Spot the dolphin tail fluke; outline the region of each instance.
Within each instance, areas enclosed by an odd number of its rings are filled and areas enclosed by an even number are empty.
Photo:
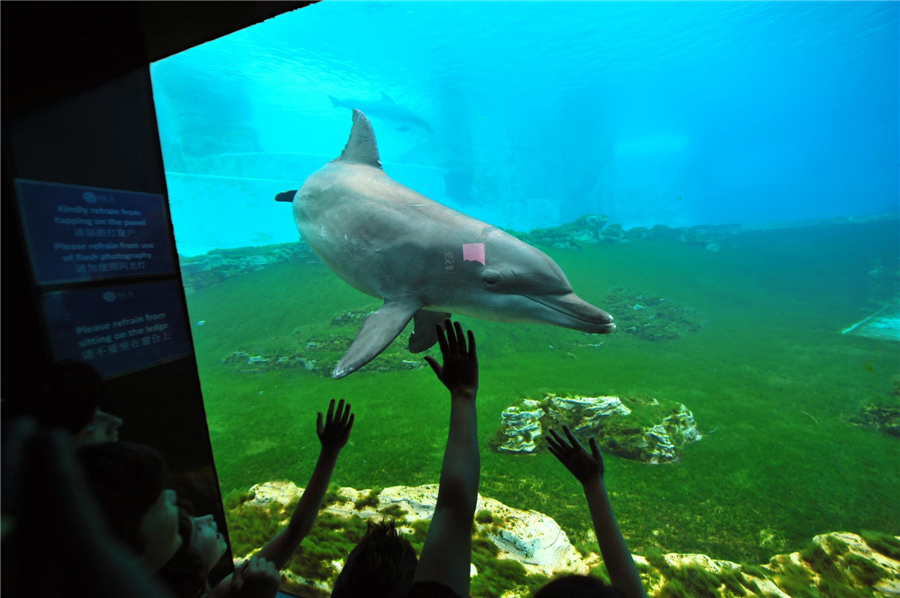
[[[365,320],[362,328],[348,350],[333,371],[333,378],[337,379],[347,376],[362,367],[382,352],[400,333],[419,310],[422,304],[417,300],[395,301],[387,300],[383,306]]]
[[[421,308],[415,315],[414,324],[414,332],[411,336],[409,342],[409,350],[413,353],[420,353],[434,346],[438,341],[436,326],[443,325],[445,319],[451,318],[451,314],[446,312],[427,311]]]
[[[333,107],[339,107],[342,105],[341,101],[334,97],[335,96],[328,95],[328,96],[331,101]]]
[[[281,202],[292,202],[298,190],[292,190],[280,193],[275,196],[275,200]]]

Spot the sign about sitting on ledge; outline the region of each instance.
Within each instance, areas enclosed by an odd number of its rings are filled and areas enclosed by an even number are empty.
[[[93,366],[105,377],[133,371],[189,355],[193,352],[182,307],[181,292],[177,281],[164,281],[77,291],[50,292],[43,295],[44,310],[56,359],[72,359],[85,362]]]
[[[34,271],[38,284],[61,283],[153,274],[174,274],[174,263],[169,241],[164,196],[153,194],[15,179],[16,189]]]

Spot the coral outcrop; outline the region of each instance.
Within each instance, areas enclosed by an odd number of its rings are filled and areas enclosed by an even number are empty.
[[[283,244],[233,249],[213,250],[201,256],[188,258],[179,256],[183,284],[186,294],[191,294],[203,288],[223,281],[231,277],[244,273],[258,271],[277,263],[295,261],[311,263],[319,260],[302,240],[296,243]]]
[[[702,439],[690,410],[682,404],[669,402],[662,404],[656,399],[648,401],[610,396],[587,397],[579,396],[559,396],[548,392],[542,399],[525,399],[501,412],[501,427],[490,444],[495,451],[510,453],[533,453],[547,448],[542,438],[553,428],[562,433],[562,425],[566,425],[585,442],[588,436],[596,436],[602,451],[625,458],[654,464],[675,462],[680,459],[682,445]]]
[[[615,314],[617,330],[644,340],[652,341],[669,340],[682,337],[701,330],[709,323],[705,315],[692,307],[679,305],[664,297],[647,293],[636,293],[627,288],[617,287],[611,290],[603,302],[604,309]]]
[[[730,598],[734,596],[769,598],[800,598],[838,596],[857,598],[900,594],[900,537],[865,531],[860,534],[837,532],[817,535],[804,550],[773,556],[767,564],[756,565],[715,559],[703,554],[665,553],[655,550],[633,556],[648,595],[653,598],[688,597]],[[515,509],[498,501],[479,495],[473,531],[472,597],[479,598],[524,598],[547,582],[551,576],[566,573],[591,574],[609,580],[598,549],[572,545],[565,531],[551,518],[539,512]],[[313,531],[316,537],[306,540],[283,572],[284,588],[310,596],[328,596],[347,554],[365,529],[365,521],[392,517],[403,534],[420,547],[436,504],[438,485],[364,490],[331,488]],[[304,490],[289,482],[269,482],[254,486],[228,509],[229,529],[238,565],[262,547],[247,545],[246,530],[268,526],[273,533],[285,525]],[[339,551],[328,551],[330,541]]]
[[[874,428],[892,436],[900,438],[900,376],[895,376],[892,381],[894,387],[886,396],[875,400],[868,404],[861,407],[859,412],[852,418],[852,422]]]

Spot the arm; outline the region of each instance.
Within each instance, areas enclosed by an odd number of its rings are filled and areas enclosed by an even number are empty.
[[[258,553],[259,557],[275,564],[276,569],[282,570],[303,539],[309,534],[321,506],[333,473],[339,453],[348,441],[355,417],[350,411],[350,403],[345,406],[342,398],[335,411],[335,402],[332,398],[324,423],[322,413],[318,412],[317,431],[322,447],[318,460],[311,478],[286,528],[277,535]]]
[[[478,386],[478,367],[474,335],[468,330],[469,349],[459,323],[453,327],[448,318],[445,322],[446,333],[438,326],[438,334],[444,365],[440,366],[432,357],[424,358],[451,393],[451,414],[448,438],[441,472],[439,492],[435,511],[413,581],[435,581],[444,584],[460,596],[469,596],[471,549],[471,532],[477,499],[480,474],[480,459],[477,435],[476,397]]]
[[[613,585],[631,598],[647,598],[633,559],[616,521],[606,490],[603,476],[604,472],[602,456],[594,437],[590,437],[591,455],[566,426],[562,426],[569,442],[568,444],[555,430],[549,430],[552,437],[546,437],[550,452],[560,460],[582,485],[588,505],[603,559]]]

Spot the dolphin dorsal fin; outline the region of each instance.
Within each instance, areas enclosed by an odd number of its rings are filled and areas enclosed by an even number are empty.
[[[353,123],[349,139],[341,155],[334,161],[342,161],[366,164],[382,169],[374,132],[370,123],[366,116],[359,109],[353,109]]]
[[[381,92],[382,96],[382,100],[386,102],[393,103],[395,103],[393,99],[384,92],[383,91]]]

